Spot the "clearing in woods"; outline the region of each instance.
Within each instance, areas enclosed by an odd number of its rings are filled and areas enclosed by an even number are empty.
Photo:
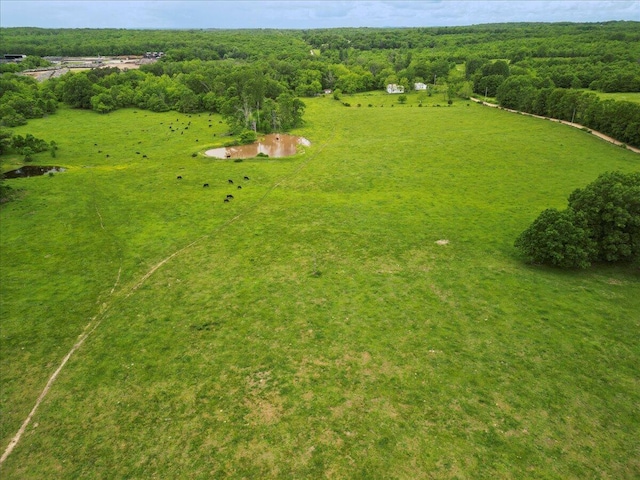
[[[202,141],[225,132],[222,124],[212,130],[194,116],[188,134],[172,137],[162,124],[184,115],[124,110],[105,115],[67,109],[14,130],[58,142],[57,163],[68,170],[53,176],[11,180],[23,194],[1,208],[2,392],[1,448],[5,451],[54,373],[93,317],[95,329],[69,359],[2,468],[2,478],[91,477],[249,477],[396,476],[404,478],[503,477],[540,476],[582,478],[598,473],[619,479],[637,476],[638,385],[638,271],[621,266],[566,272],[523,264],[512,246],[516,236],[546,207],[564,208],[568,194],[608,170],[639,171],[637,155],[560,124],[457,101],[452,107],[418,107],[412,94],[402,107],[387,95],[369,94],[346,99],[373,107],[345,107],[330,98],[307,99],[306,126],[295,132],[313,142],[305,153],[286,159],[216,160],[190,155],[218,145]],[[33,163],[46,163],[45,153]]]

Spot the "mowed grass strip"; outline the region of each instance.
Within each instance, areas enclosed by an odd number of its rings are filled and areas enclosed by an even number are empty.
[[[638,429],[638,271],[618,266],[566,272],[524,265],[512,247],[514,238],[546,207],[564,208],[567,195],[607,170],[638,171],[638,156],[561,125],[459,102],[450,107],[417,107],[412,94],[406,106],[355,107],[392,101],[390,96],[347,97],[349,108],[327,97],[307,101],[307,126],[299,131],[314,145],[293,159],[235,163],[193,159],[190,143],[170,136],[165,151],[143,160],[96,161],[97,169],[74,169],[52,178],[31,179],[20,201],[2,207],[2,246],[18,249],[18,236],[31,253],[10,264],[3,253],[3,270],[19,281],[28,276],[49,310],[48,320],[27,307],[29,296],[3,282],[3,343],[15,361],[3,353],[4,410],[18,411],[6,417],[3,444],[8,442],[52,369],[101,302],[112,302],[101,325],[70,361],[22,441],[2,469],[6,478],[132,477],[445,478],[631,478],[640,475]],[[66,199],[96,191],[96,201],[60,202],[60,215],[74,215],[78,230],[92,235],[73,239],[81,254],[64,248],[64,230],[45,212],[18,215],[25,202],[44,202],[54,184]],[[253,182],[229,205],[204,200],[203,195],[225,193],[226,186],[207,189],[183,181],[196,175],[225,180],[239,169],[249,171]],[[43,251],[27,230],[42,222],[50,227],[53,249],[72,268],[59,272],[54,261],[47,279],[36,274]],[[130,296],[109,294],[120,266],[122,294],[159,261],[198,237],[200,241],[164,265]],[[72,283],[75,271],[81,313],[69,309],[71,287],[57,298],[47,285]],[[139,122],[141,112],[118,112],[118,123]],[[45,139],[48,127],[33,121],[29,130]],[[238,220],[226,224],[245,205],[255,205]],[[80,261],[88,256],[96,271],[82,271]],[[146,116],[151,125],[176,114]],[[82,112],[61,112],[72,125]],[[36,379],[22,386],[15,371]],[[112,135],[108,122],[92,134]],[[175,170],[189,173],[175,186]],[[92,291],[81,287],[89,278],[96,284]],[[103,212],[102,230],[94,206]]]

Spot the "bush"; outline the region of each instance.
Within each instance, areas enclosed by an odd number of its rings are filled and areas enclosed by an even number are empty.
[[[569,197],[568,208],[563,211],[552,209],[543,211],[533,224],[516,239],[515,245],[531,262],[562,267],[573,267],[586,268],[594,261],[611,262],[628,262],[640,265],[640,173],[625,174],[618,172],[604,173],[583,189],[577,189]]]
[[[240,140],[241,144],[247,144],[254,143],[257,139],[257,134],[255,131],[251,130],[244,130],[240,135]]]
[[[589,237],[585,222],[571,209],[560,211],[553,209],[547,209],[541,213],[531,226],[518,237],[515,244],[532,263],[545,264],[568,268],[585,268],[590,266],[590,260],[595,250],[595,246]]]

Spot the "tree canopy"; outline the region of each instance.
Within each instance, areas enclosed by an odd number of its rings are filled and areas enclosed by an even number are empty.
[[[607,172],[601,175],[593,182],[582,189],[577,189],[569,196],[568,208],[562,211],[547,209],[516,239],[515,246],[533,263],[572,268],[586,268],[594,262],[626,262],[640,265],[640,173]]]

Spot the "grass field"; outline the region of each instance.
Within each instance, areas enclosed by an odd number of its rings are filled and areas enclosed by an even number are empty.
[[[69,168],[56,176],[13,180],[17,199],[0,207],[2,329],[0,446],[4,452],[51,375],[88,325],[95,330],[69,361],[0,472],[3,479],[72,478],[603,478],[628,479],[640,477],[640,272],[629,268],[597,266],[585,271],[563,271],[524,264],[513,247],[514,238],[546,207],[564,208],[568,194],[609,170],[640,171],[640,156],[570,127],[463,102],[447,107],[417,107],[415,94],[401,107],[392,96],[374,94],[343,98],[350,108],[328,97],[307,100],[306,126],[298,131],[313,143],[296,157],[233,162],[191,156],[218,142],[225,126],[205,115],[119,111],[107,115],[67,110],[15,130],[59,143],[57,159],[41,153],[33,163],[51,163]],[[191,128],[171,133],[168,124],[187,126]],[[221,200],[230,192],[236,197],[227,205]]]
[[[605,100],[610,99],[618,101],[627,101],[636,103],[640,103],[640,92],[615,93],[594,92],[602,99]]]

